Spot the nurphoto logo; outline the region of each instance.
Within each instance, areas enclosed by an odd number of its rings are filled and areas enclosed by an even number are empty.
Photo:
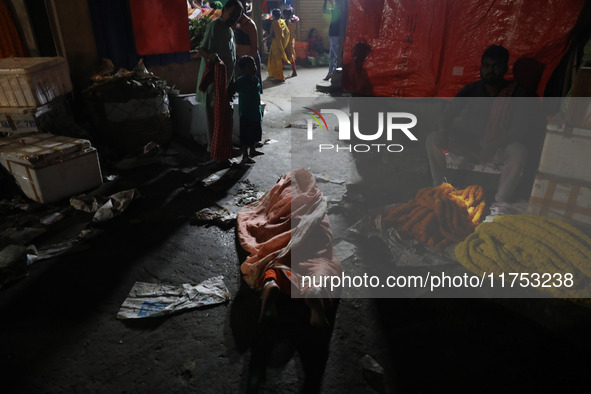
[[[336,116],[338,123],[338,137],[339,141],[349,142],[349,145],[323,143],[319,144],[319,152],[328,151],[333,151],[337,152],[342,151],[363,153],[372,151],[377,152],[383,151],[393,153],[403,152],[404,147],[400,144],[392,143],[394,132],[401,132],[411,141],[418,141],[415,135],[409,130],[417,125],[417,117],[411,113],[405,112],[377,112],[378,122],[377,131],[360,130],[360,117],[358,112],[352,112],[352,122],[350,116],[341,110],[333,109],[320,109],[320,112],[308,107],[302,107],[309,112],[303,112],[311,118],[307,118],[307,140],[314,140],[314,122],[316,122],[321,129],[328,131],[328,126],[323,114],[330,114]],[[375,143],[377,141],[383,138],[384,131],[387,143]],[[373,141],[374,143],[351,143],[352,137],[357,141],[369,142]]]

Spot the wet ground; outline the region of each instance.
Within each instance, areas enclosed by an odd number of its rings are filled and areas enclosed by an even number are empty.
[[[101,195],[136,187],[142,195],[119,217],[99,225],[91,225],[91,214],[78,213],[58,205],[19,215],[22,224],[61,208],[66,218],[50,226],[47,233],[35,241],[39,249],[72,238],[83,229],[94,228],[102,232],[71,253],[31,265],[27,276],[0,289],[0,391],[7,393],[290,393],[310,392],[331,393],[552,392],[588,392],[590,310],[562,300],[528,300],[388,299],[342,298],[333,312],[331,329],[310,328],[307,311],[300,302],[281,299],[279,324],[262,328],[257,323],[261,299],[240,280],[239,265],[244,255],[237,244],[234,230],[195,224],[195,212],[216,203],[235,213],[239,209],[237,197],[245,188],[265,192],[292,167],[292,155],[302,148],[291,144],[291,133],[303,131],[289,125],[290,97],[311,97],[315,106],[333,99],[315,90],[326,69],[301,69],[298,76],[278,85],[266,80],[263,98],[267,105],[264,123],[264,138],[277,141],[259,148],[266,154],[255,158],[256,164],[247,168],[233,168],[221,180],[208,187],[199,182],[218,169],[209,163],[204,148],[177,136],[163,153],[164,161],[124,171],[105,164],[104,175],[118,175],[117,179],[102,186]],[[382,204],[406,201],[418,188],[429,184],[426,175],[392,174],[391,201],[381,201],[363,184],[350,155],[344,154],[330,167],[340,169],[327,175],[328,164],[317,158],[306,163],[311,172],[319,176],[319,187],[335,207],[347,195],[347,184],[357,184],[357,198],[346,200],[346,209],[332,209],[330,217],[336,241],[347,238],[347,228],[364,214]],[[171,284],[196,283],[221,274],[232,298],[225,304],[195,309],[164,317],[121,321],[115,317],[135,281]],[[346,271],[361,271],[363,251],[376,245],[358,244],[359,258],[342,261]],[[383,373],[363,367],[368,354],[383,368]],[[2,214],[14,221],[14,209],[5,209]]]

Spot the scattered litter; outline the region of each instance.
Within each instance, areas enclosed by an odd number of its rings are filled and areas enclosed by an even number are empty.
[[[216,204],[217,205],[203,209],[195,213],[195,224],[210,224],[217,225],[223,228],[227,228],[233,226],[236,220],[236,213],[231,213],[226,209]]]
[[[196,170],[199,167],[190,167],[186,168],[182,168],[179,170],[183,173],[187,174],[192,172]]]
[[[368,215],[349,228],[348,231],[351,235],[368,239],[373,237],[377,237],[382,240],[390,252],[391,257],[398,267],[432,267],[453,264],[457,264],[455,257],[453,244],[444,250],[439,251],[428,247],[418,241],[411,239],[406,240],[401,237],[394,227],[383,228],[381,222],[381,215]]]
[[[343,197],[326,196],[326,199],[328,204],[337,205],[341,204],[343,201]]]
[[[267,145],[279,142],[278,140],[272,139],[265,139],[263,142],[259,142],[257,145],[257,147],[262,147],[263,145]]]
[[[116,193],[108,197],[108,201],[98,209],[93,217],[92,221],[96,223],[106,221],[118,216],[128,207],[132,200],[138,197],[139,193],[137,189],[131,189]]]
[[[203,180],[203,184],[207,186],[209,186],[214,183],[220,180],[229,169],[230,168],[226,168],[218,171],[210,175],[206,178]]]
[[[9,245],[0,251],[0,288],[5,284],[25,276],[27,275],[27,253],[35,250],[34,246]]]
[[[85,242],[103,232],[102,230],[96,229],[91,229],[87,230],[83,230],[78,234],[77,238],[45,247],[34,251],[36,258],[30,257],[31,263],[48,259],[74,252],[82,250],[89,246]]]
[[[251,182],[247,179],[241,182],[244,187],[240,188],[237,193],[236,197],[234,198],[234,202],[236,206],[241,207],[248,205],[256,201],[261,198],[264,194],[264,192],[258,191],[256,185]]]
[[[75,196],[70,198],[70,205],[77,210],[84,211],[84,212],[93,213],[97,211],[105,202],[98,202],[96,197],[86,194]]]
[[[285,128],[292,128],[303,129],[307,129],[307,123],[290,123],[292,124],[288,124]],[[319,126],[316,124],[312,123],[313,130]]]
[[[366,355],[361,358],[360,362],[363,369],[363,375],[366,381],[371,388],[381,393],[386,392],[385,387],[384,374],[384,370],[382,366],[374,359],[370,355]]]
[[[55,212],[41,219],[40,222],[45,225],[49,225],[57,222],[63,219],[65,217],[59,212]]]
[[[27,246],[17,245],[8,245],[0,251],[0,270],[10,267],[16,263],[26,255],[27,250]]]
[[[161,149],[160,145],[155,142],[151,141],[146,144],[143,148],[143,156],[145,157],[154,156],[159,154],[162,153],[162,149]]]
[[[350,258],[354,256],[356,252],[356,248],[354,245],[343,240],[339,241],[334,247],[334,252],[338,260],[342,263],[346,261]]]
[[[108,175],[104,177],[106,180],[110,182],[113,181],[117,180],[119,177],[119,175]]]
[[[230,294],[223,281],[223,276],[218,276],[206,280],[196,285],[185,284],[178,286],[155,284],[140,282],[136,282],[132,288],[127,298],[122,305],[117,315],[117,319],[129,319],[162,316],[185,309],[194,308],[226,302],[230,299]]]
[[[510,215],[522,214],[527,213],[529,203],[513,203],[495,202],[490,205],[489,210],[490,211],[489,215],[485,218],[484,222],[492,222],[496,217],[509,214]]]
[[[324,183],[344,184],[345,184],[345,181],[343,180],[332,179],[330,176],[323,174],[314,174],[314,178],[315,177],[317,182]]]

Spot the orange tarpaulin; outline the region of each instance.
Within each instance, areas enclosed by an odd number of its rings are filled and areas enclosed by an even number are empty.
[[[503,44],[510,52],[510,67],[519,59],[532,59],[545,66],[541,76],[537,92],[541,97],[546,84],[568,47],[572,30],[584,5],[584,0],[515,0],[509,1],[479,0],[446,1],[436,0],[350,0],[348,9],[347,30],[343,52],[343,65],[352,64],[352,51],[355,45],[361,42],[369,45],[371,50],[364,66],[376,96],[394,97],[453,97],[462,86],[479,79],[481,53],[491,44]],[[351,78],[343,78],[343,88],[354,91],[355,86]],[[511,68],[506,78],[512,79]]]

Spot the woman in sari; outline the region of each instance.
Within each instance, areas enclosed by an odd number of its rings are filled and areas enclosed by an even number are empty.
[[[274,78],[281,82],[285,82],[285,78],[283,74],[283,62],[291,64],[288,58],[287,58],[285,50],[289,42],[290,35],[289,30],[285,22],[281,17],[281,11],[278,9],[274,9],[272,13],[273,15],[273,19],[270,37],[272,40],[268,62],[268,75],[270,78]]]
[[[282,11],[283,15],[283,18],[285,21],[290,33],[290,38],[286,50],[286,55],[289,60],[291,64],[292,70],[292,77],[297,76],[296,67],[295,61],[296,61],[295,45],[296,29],[296,22],[299,21],[299,18],[293,14],[293,9],[287,8]]]

